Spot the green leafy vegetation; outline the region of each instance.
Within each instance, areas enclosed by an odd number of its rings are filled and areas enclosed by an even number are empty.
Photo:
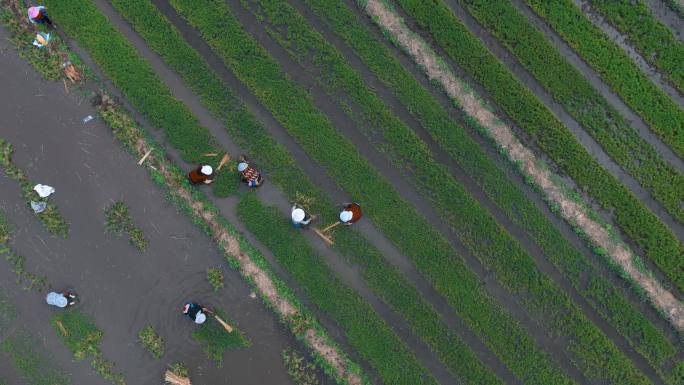
[[[524,0],[528,5],[543,18],[578,52],[581,57],[599,73],[606,83],[610,85],[622,99],[647,122],[653,131],[681,157],[684,157],[684,111],[649,79],[621,48],[614,43],[597,27],[591,23],[571,0],[564,0],[551,2],[542,0]],[[673,64],[678,66],[681,74],[681,62]],[[677,216],[680,220],[684,221],[684,216]],[[680,205],[680,214],[684,209]]]
[[[647,6],[642,1],[618,0],[590,0],[591,8],[603,16],[608,23],[627,36],[629,41],[645,60],[662,71],[680,91],[684,93],[684,68],[682,64],[684,60],[684,44],[674,36],[673,32],[667,27],[659,22]]]
[[[555,48],[544,35],[527,22],[526,18],[508,1],[464,0],[466,6],[473,16],[494,34],[541,83],[566,110],[599,142],[609,155],[638,181],[643,186],[651,190],[653,196],[675,217],[684,223],[684,208],[681,204],[684,199],[684,176],[671,165],[664,160],[653,147],[640,137],[638,132],[592,86]],[[673,111],[667,113],[671,122],[680,119],[684,122],[684,113],[673,104]]]
[[[270,180],[279,185],[293,202],[305,208],[307,212],[319,214],[319,220],[326,222],[336,220],[338,214],[333,200],[317,187],[284,148],[274,140],[221,81],[196,52],[183,40],[178,31],[163,18],[151,4],[137,0],[114,0],[114,4],[155,51],[159,53],[172,68],[180,73],[193,90],[200,96],[203,104],[226,123],[227,130],[240,145],[250,150],[250,158],[254,159],[268,171]],[[380,252],[356,231],[345,231],[335,235],[335,246],[338,252],[360,267],[363,275],[374,291],[394,309],[405,317],[416,334],[425,340],[440,356],[456,376],[481,384],[494,384],[501,383],[486,366],[482,364],[466,344],[448,327],[435,310],[407,280],[402,273],[387,263]]]
[[[4,170],[6,176],[16,181],[20,184],[22,192],[22,196],[31,211],[31,202],[47,202],[49,198],[42,198],[32,189],[36,184],[30,181],[25,172],[12,163],[13,148],[11,144],[0,138],[0,165]],[[66,238],[69,232],[69,224],[62,218],[55,204],[47,203],[45,210],[43,212],[35,214],[51,234],[61,236]]]
[[[170,371],[178,376],[188,378],[189,376],[189,371],[186,365],[182,362],[177,362],[170,365],[169,364],[169,369]]]
[[[212,286],[215,292],[217,292],[224,288],[224,278],[223,271],[219,268],[208,268],[207,271],[207,280]]]
[[[352,289],[345,285],[325,264],[322,258],[315,254],[301,234],[293,229],[285,218],[274,208],[264,206],[250,193],[242,198],[238,206],[238,215],[251,233],[272,251],[279,262],[296,280],[309,299],[344,328],[348,342],[357,349],[361,355],[373,365],[386,383],[397,384],[436,384],[435,379],[422,367],[417,359],[377,313]]]
[[[290,348],[282,351],[282,355],[283,361],[288,373],[293,381],[297,385],[316,385],[320,384],[315,365],[307,361],[306,358],[293,349]]]
[[[233,332],[228,333],[218,321],[212,316],[207,313],[207,320],[200,326],[198,330],[193,332],[192,335],[197,341],[204,344],[203,350],[207,357],[213,360],[218,367],[222,367],[224,353],[228,350],[243,347],[247,347],[251,345],[242,332],[234,328]],[[213,311],[224,321],[230,323],[224,312],[214,309]]]
[[[402,67],[400,62],[365,28],[360,24],[351,10],[338,0],[305,0],[308,6],[340,37],[352,48],[354,52],[393,93],[440,145],[471,177],[497,206],[505,212],[510,220],[525,229],[550,260],[559,268],[577,289],[579,293],[629,341],[631,345],[657,367],[665,365],[674,355],[677,349],[666,338],[636,307],[630,304],[611,283],[601,277],[599,272],[562,235],[535,205],[507,177],[497,164],[482,151],[477,143],[467,135],[463,128],[450,118],[447,111]],[[466,121],[476,130],[481,130],[473,119]],[[289,23],[296,22],[296,17],[281,18]],[[297,34],[291,34],[291,38],[295,38]]]
[[[616,381],[639,383],[646,381],[623,355],[617,363],[621,353],[581,312],[557,286],[537,269],[534,261],[515,239],[503,230],[451,175],[447,168],[437,163],[420,138],[392,114],[390,110],[374,93],[336,50],[307,26],[305,21],[286,3],[276,0],[245,0],[242,4],[249,4],[279,43],[300,63],[312,63],[317,72],[312,74],[333,94],[345,94],[340,103],[355,102],[360,116],[355,116],[370,141],[376,143],[378,150],[388,155],[402,169],[411,170],[416,186],[433,202],[459,235],[466,246],[487,266],[498,272],[499,280],[517,296],[524,296],[523,303],[538,317],[546,320],[553,330],[571,341],[569,348],[576,355],[574,360],[587,376],[611,376]],[[616,360],[607,365],[597,363],[609,350]],[[371,140],[380,133],[385,141]],[[548,317],[549,314],[564,314],[558,317]],[[624,377],[629,371],[631,378]],[[315,76],[319,73],[326,76]]]
[[[164,340],[160,337],[152,326],[149,325],[142,328],[138,334],[139,341],[155,358],[159,359],[163,357],[164,353]]]
[[[672,231],[641,203],[635,195],[602,167],[582,146],[570,131],[565,128],[542,103],[493,56],[487,49],[451,12],[440,0],[431,0],[430,6],[419,0],[397,0],[403,9],[422,28],[427,29],[444,52],[483,86],[496,103],[528,134],[534,138],[535,142],[556,164],[559,168],[570,176],[584,192],[595,199],[603,208],[612,212],[614,221],[637,246],[641,247],[645,255],[655,263],[677,287],[684,290],[684,249]]]
[[[100,348],[103,332],[95,325],[91,319],[76,309],[70,309],[56,314],[52,318],[51,323],[65,345],[72,353],[76,360],[90,359],[90,364],[100,376],[118,385],[125,385],[126,382],[122,374],[115,372],[115,364],[104,358]]]
[[[139,251],[144,252],[148,244],[147,240],[140,229],[134,226],[133,221],[128,208],[124,202],[118,201],[111,205],[105,209],[106,221],[106,230],[119,236],[126,232],[129,235],[130,243],[136,247]]]

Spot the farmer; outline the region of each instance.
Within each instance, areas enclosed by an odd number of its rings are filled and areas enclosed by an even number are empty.
[[[197,324],[203,324],[206,320],[206,313],[212,312],[208,309],[196,303],[186,303],[183,308],[183,313],[187,316]]]
[[[66,291],[59,293],[54,292],[50,292],[46,297],[46,302],[50,305],[56,306],[60,308],[64,308],[68,306],[73,306],[77,300],[77,296],[73,293]]]
[[[306,226],[310,223],[313,218],[312,216],[306,213],[304,209],[297,206],[298,205],[292,205],[291,216],[292,223],[295,228],[301,228]]]
[[[208,184],[212,183],[215,175],[213,168],[209,165],[200,165],[195,169],[190,172],[188,176],[191,184],[195,185],[205,183],[203,184]]]
[[[46,24],[52,26],[52,21],[48,18],[46,8],[43,6],[33,6],[28,8],[28,13],[29,21],[34,24]]]
[[[245,156],[244,155],[239,158],[239,161],[237,169],[239,173],[241,180],[246,183],[250,187],[255,188],[260,186],[264,181],[262,176],[260,172],[253,167],[249,165]]]
[[[359,204],[355,203],[345,203],[343,211],[341,211],[339,218],[342,223],[346,225],[351,225],[359,220],[362,216],[361,208]]]

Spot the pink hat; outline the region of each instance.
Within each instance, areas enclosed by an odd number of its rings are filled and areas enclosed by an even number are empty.
[[[34,19],[38,17],[40,13],[40,8],[38,7],[30,7],[28,10],[28,12],[29,18]]]

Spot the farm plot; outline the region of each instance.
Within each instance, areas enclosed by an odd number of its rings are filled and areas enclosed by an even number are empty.
[[[556,197],[542,184],[529,172],[549,173],[518,161],[521,173],[580,235],[572,235],[539,201],[524,195],[532,193],[502,161],[512,154],[495,155],[475,131],[500,144],[484,120],[494,116],[467,86],[460,100],[442,81],[463,86],[444,64],[442,78],[431,78],[459,107],[453,111],[421,78],[417,70],[369,26],[375,23],[418,64],[420,54],[436,56],[418,39],[417,54],[404,46],[409,29],[387,29],[382,16],[371,12],[368,5],[390,5],[372,0],[356,9],[348,2],[329,0],[155,1],[132,0],[49,2],[50,13],[67,40],[73,37],[130,104],[158,131],[152,135],[165,143],[161,146],[108,97],[100,97],[98,111],[127,149],[136,156],[154,151],[143,167],[177,206],[217,243],[222,254],[276,314],[283,325],[304,342],[320,368],[341,384],[381,383],[390,384],[449,383],[437,368],[426,365],[408,333],[393,330],[399,317],[459,383],[565,384],[591,382],[618,384],[680,384],[684,379],[678,289],[669,291],[669,281],[682,288],[681,260],[666,258],[683,254],[679,238],[590,156],[554,116],[465,30],[462,37],[472,50],[456,60],[453,49],[444,51],[479,82],[488,69],[498,76],[484,88],[510,86],[515,92],[494,97],[523,129],[534,134],[537,142],[557,163],[614,214],[623,234],[614,233],[580,198],[563,189]],[[266,173],[267,186],[252,194],[241,191],[232,165],[216,179],[211,198],[189,185],[177,165],[186,168],[236,145]],[[334,245],[328,250],[312,233],[290,228],[284,200],[304,200],[321,223],[335,222],[339,197],[360,202],[366,216],[358,226],[333,229]],[[215,293],[207,281],[207,267],[216,268],[216,262],[200,266],[196,274],[211,295],[233,298],[219,307],[244,326],[246,306],[235,306],[236,284],[213,278]],[[152,235],[134,204],[125,231],[140,240],[144,255],[125,247],[130,257],[145,258],[157,250],[160,235]],[[158,358],[169,352],[168,328],[139,319],[131,338],[150,323],[148,343]],[[206,115],[169,87],[168,68],[177,73],[219,124],[205,125]],[[663,165],[656,154],[621,136],[623,156],[644,159],[642,175]],[[456,23],[444,3],[429,2],[419,12],[443,11],[440,28],[433,24],[430,31],[452,31]],[[615,272],[632,281],[664,316],[659,318],[615,277]],[[257,323],[244,333],[252,345],[231,353],[231,357],[249,357],[260,344],[252,338],[266,325]],[[636,254],[644,252],[668,275],[664,286],[648,272]],[[360,285],[350,284],[352,277],[338,274],[341,257],[365,281]],[[122,19],[110,24],[98,8],[120,15],[132,26],[122,35]],[[366,301],[368,295],[377,296],[394,315],[380,312]],[[120,352],[112,355],[126,377],[130,362]],[[84,223],[75,214],[69,239],[50,241],[68,243]],[[154,55],[145,47],[139,54],[125,36],[134,40],[137,47],[149,46],[163,61],[146,62]],[[117,195],[98,209],[99,216],[116,201],[132,202]],[[619,240],[624,234],[637,246],[635,254]],[[398,0],[411,17],[417,17],[408,0]],[[569,206],[588,219],[583,222],[567,213]],[[71,218],[73,207],[59,202],[66,218]],[[234,225],[259,244],[255,250]],[[204,350],[220,361],[221,353],[209,346]],[[135,344],[147,361],[154,357]],[[102,315],[95,314],[94,324],[103,325]],[[587,167],[571,163],[587,159]],[[583,239],[597,255],[582,246]],[[435,39],[443,49],[447,40]],[[110,238],[124,245],[127,239]]]

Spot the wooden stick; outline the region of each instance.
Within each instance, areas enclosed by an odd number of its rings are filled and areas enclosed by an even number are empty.
[[[233,332],[233,328],[219,317],[218,315],[214,314],[213,313],[214,318],[219,322],[228,333],[232,333]]]
[[[60,330],[64,336],[68,336],[69,334],[67,330],[63,324],[60,320],[57,320],[55,321]]]
[[[323,239],[327,244],[331,246],[335,244],[334,243],[333,240],[324,234],[319,230],[315,228],[313,228],[313,231]]]
[[[152,150],[153,149],[149,149],[139,161],[138,164],[138,166],[141,166],[150,154],[151,154]]]
[[[226,153],[221,160],[217,168],[217,171],[221,170],[224,165],[229,161],[231,157],[230,156],[228,153]]]
[[[333,228],[343,223],[338,221],[330,225],[323,230],[321,231],[324,233],[326,233]]]
[[[218,153],[204,153],[202,154],[201,155],[201,156],[210,157],[214,157],[218,155]]]

